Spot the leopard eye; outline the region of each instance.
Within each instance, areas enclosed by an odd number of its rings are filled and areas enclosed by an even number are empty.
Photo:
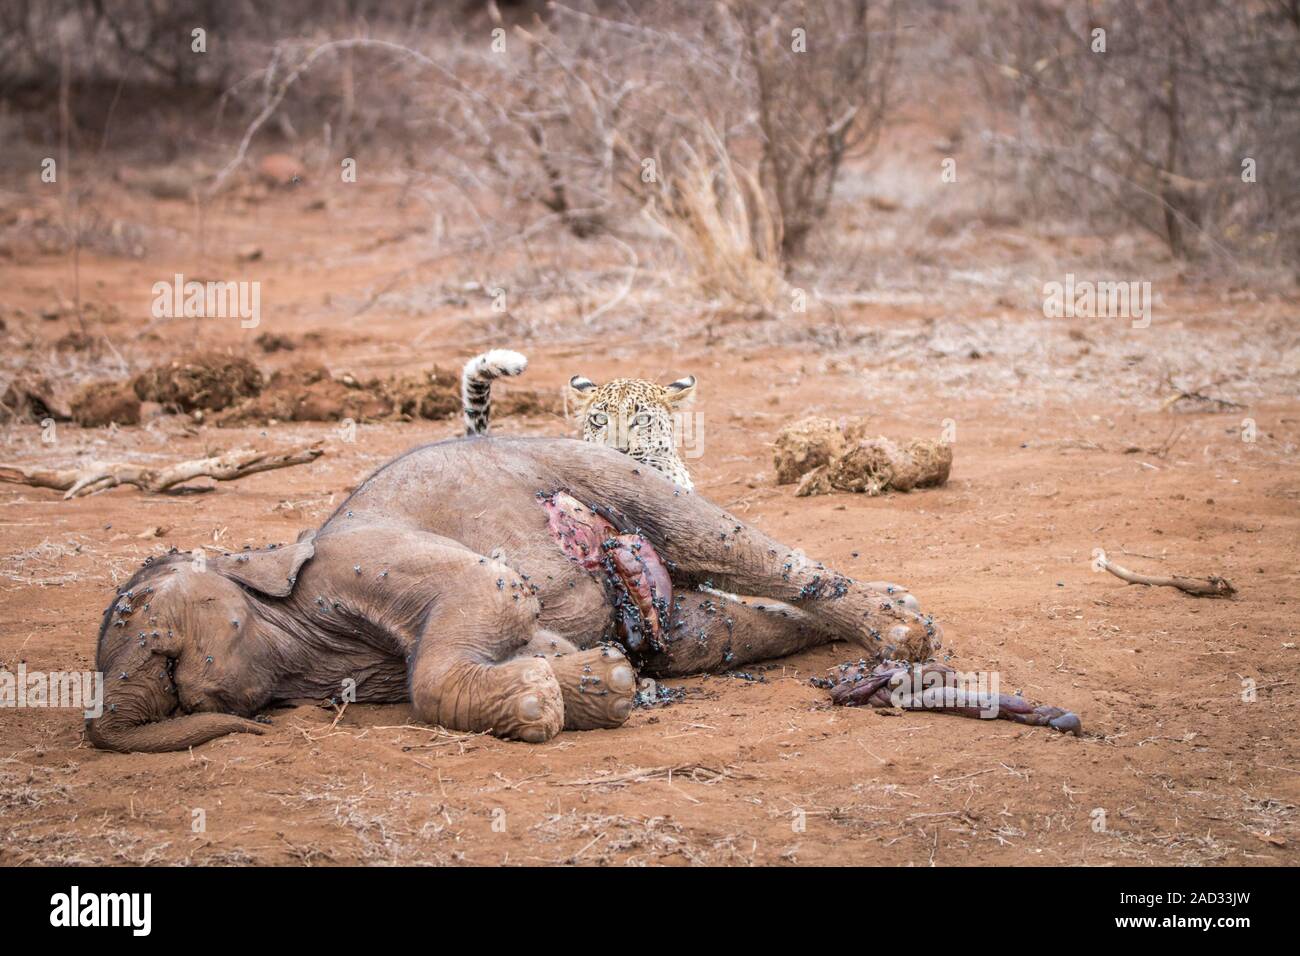
[[[608,416],[603,413],[594,413],[589,418],[589,422],[595,427],[605,427],[608,423]]]
[[[641,413],[634,417],[632,424],[635,426],[645,426],[649,424],[651,419],[650,415],[647,413]]]

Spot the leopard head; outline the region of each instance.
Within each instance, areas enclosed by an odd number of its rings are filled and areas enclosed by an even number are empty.
[[[691,487],[689,475],[677,454],[675,414],[693,399],[696,380],[692,375],[663,386],[642,379],[616,379],[599,386],[583,376],[574,376],[570,382],[570,395],[581,421],[582,437],[586,441],[611,447],[663,472],[671,479],[687,488]]]

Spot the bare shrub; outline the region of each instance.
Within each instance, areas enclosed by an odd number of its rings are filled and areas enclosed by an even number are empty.
[[[666,1],[639,9],[618,8],[619,16],[552,3],[550,18],[515,32],[528,54],[490,59],[489,87],[475,87],[468,102],[484,119],[474,128],[488,164],[500,173],[513,172],[525,195],[561,216],[574,235],[589,236],[643,202],[662,176],[703,201],[699,164],[707,154],[722,179],[746,180],[735,163],[747,160],[762,194],[743,199],[739,188],[719,198],[731,208],[702,216],[703,208],[669,231],[680,237],[712,218],[738,215],[737,202],[770,210],[770,224],[750,223],[779,235],[779,254],[762,260],[776,264],[801,251],[805,238],[823,216],[842,163],[851,153],[863,154],[875,146],[887,115],[895,44],[893,2],[873,6],[868,0],[762,2],[750,0],[706,6]],[[661,218],[687,209],[679,199],[657,207]],[[761,252],[762,236],[754,236],[754,252]]]
[[[993,136],[1022,157],[1020,194],[1041,188],[1046,202],[1070,206],[1097,221],[1135,223],[1161,238],[1176,257],[1236,250],[1275,255],[1285,253],[1286,227],[1300,207],[1300,189],[1292,175],[1264,167],[1265,158],[1293,154],[1300,143],[1300,18],[1293,3],[1225,4],[1207,0],[1162,0],[1140,5],[1108,0],[1082,7],[1048,0],[1000,1],[980,6],[963,48],[978,68],[996,111],[1014,130]],[[1246,165],[1257,160],[1256,183],[1248,180]]]
[[[326,4],[313,0],[277,0],[276,4],[209,0],[20,0],[0,5],[0,90],[19,84],[50,87],[56,82],[61,49],[65,44],[76,52],[76,76],[96,84],[124,80],[137,84],[164,83],[177,87],[225,87],[245,68],[240,51],[251,51],[254,58],[270,46],[266,37],[298,35],[322,25],[389,23],[410,31],[429,27],[437,6],[425,0],[339,0]],[[204,53],[194,50],[194,30],[204,30]]]
[[[788,257],[800,252],[811,230],[824,217],[841,165],[850,153],[864,155],[876,146],[888,114],[896,47],[896,6],[891,2],[872,4],[867,0],[793,0],[771,3],[760,0],[741,0],[731,6],[744,34],[752,85],[747,98],[756,112],[761,140],[761,177],[782,217],[782,250]]]
[[[738,37],[730,20],[715,8],[674,0],[666,0],[640,9],[619,9],[617,19],[590,2],[576,6],[552,3],[548,17],[512,31],[504,55],[484,54],[481,73],[451,91],[459,94],[456,117],[474,116],[473,122],[460,124],[488,168],[510,183],[521,197],[538,203],[559,216],[574,235],[585,238],[629,218],[658,189],[658,177],[669,165],[665,152],[679,142],[698,143],[700,128],[717,129],[725,142],[744,132],[746,109]]]

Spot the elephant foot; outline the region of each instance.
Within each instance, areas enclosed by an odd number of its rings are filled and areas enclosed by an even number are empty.
[[[546,659],[556,677],[563,695],[564,713],[564,730],[587,730],[619,727],[625,722],[632,711],[636,685],[636,671],[619,649],[608,645]]]
[[[563,728],[565,708],[562,691],[555,674],[547,662],[539,659],[518,662],[521,666],[517,689],[503,709],[505,720],[493,726],[495,735],[536,743],[544,742],[555,736]],[[507,669],[513,665],[508,663],[500,666]]]
[[[419,719],[454,730],[490,733],[497,737],[540,743],[553,738],[563,728],[565,707],[560,685],[548,662],[540,657],[525,657],[494,664],[460,661],[443,671],[434,680],[422,681],[418,666],[412,685],[412,701]]]
[[[1078,715],[1060,708],[1037,704],[1020,696],[997,693],[996,681],[985,675],[963,673],[933,660],[920,665],[887,660],[870,670],[865,662],[842,665],[830,693],[834,704],[846,706],[893,707],[910,710],[926,710],[984,719],[1000,718],[1034,726],[1047,726],[1064,733],[1081,735],[1082,725]]]
[[[877,603],[877,610],[886,616],[884,626],[879,628],[866,627],[866,635],[859,640],[877,659],[888,661],[918,662],[931,660],[943,646],[943,631],[930,615],[921,613],[919,602],[904,586],[885,581],[872,581],[861,585],[872,594],[870,600]],[[892,617],[896,623],[888,624],[888,617]]]

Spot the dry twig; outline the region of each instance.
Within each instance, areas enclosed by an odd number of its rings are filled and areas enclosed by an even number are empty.
[[[1194,596],[1217,597],[1231,597],[1236,593],[1236,589],[1227,579],[1217,576],[1211,576],[1207,578],[1191,578],[1179,576],[1150,576],[1138,574],[1108,560],[1103,555],[1100,560],[1101,567],[1128,583],[1152,586],[1166,586],[1173,587]]]
[[[122,484],[132,484],[148,492],[159,493],[199,477],[209,477],[219,481],[235,480],[255,473],[309,463],[325,453],[318,443],[281,453],[248,449],[236,450],[212,457],[186,461],[160,468],[131,463],[94,461],[80,467],[64,469],[45,469],[14,465],[0,464],[0,481],[16,483],[65,491],[64,499],[95,494]]]

